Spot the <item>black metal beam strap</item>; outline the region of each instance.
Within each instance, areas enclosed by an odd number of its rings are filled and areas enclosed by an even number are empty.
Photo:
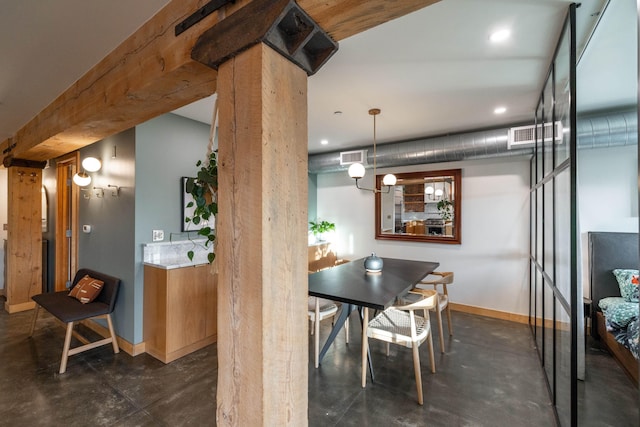
[[[184,20],[175,27],[175,36],[178,36],[192,26],[199,22],[207,16],[229,3],[235,3],[235,0],[212,0]]]
[[[254,0],[200,35],[191,53],[193,59],[217,70],[220,64],[258,43],[265,43],[302,69],[309,75],[313,74],[338,50],[338,44],[293,0]]]

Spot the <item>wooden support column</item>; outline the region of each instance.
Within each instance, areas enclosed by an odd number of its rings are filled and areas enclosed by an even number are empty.
[[[304,71],[261,42],[220,65],[218,77],[219,115],[219,212],[217,224],[219,272],[217,426],[307,426],[308,391],[307,276],[307,76]]]
[[[42,230],[41,226],[42,180],[42,169],[29,167],[13,166],[8,168],[8,229],[7,252],[7,274],[5,310],[11,313],[27,310],[34,308],[35,304],[29,297],[41,293],[42,279]]]

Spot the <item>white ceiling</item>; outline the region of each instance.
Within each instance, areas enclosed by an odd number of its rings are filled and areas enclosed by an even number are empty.
[[[531,121],[569,0],[443,0],[437,4],[342,41],[338,51],[317,74],[309,78],[309,152],[314,153],[370,144],[372,139],[372,121],[367,111],[374,106],[383,109],[377,120],[377,138],[380,143]],[[13,134],[161,8],[168,0],[58,0],[51,2],[36,0],[0,0],[0,142]],[[636,6],[634,0],[612,0],[578,68],[578,107],[585,111],[637,103],[637,61]],[[578,39],[586,40],[606,0],[586,0],[578,10]],[[177,114],[210,123],[213,100],[209,98],[177,110]],[[505,27],[511,30],[512,38],[502,45],[492,45],[487,41],[490,31]],[[507,107],[507,113],[498,116],[492,112],[497,105]],[[322,139],[329,140],[329,145],[319,145]]]

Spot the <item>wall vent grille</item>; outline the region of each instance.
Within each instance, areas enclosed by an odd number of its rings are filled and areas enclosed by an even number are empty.
[[[340,165],[349,165],[355,163],[359,163],[366,164],[366,150],[356,150],[350,151],[340,152]]]
[[[562,143],[562,135],[563,129],[561,121],[555,121],[555,135],[554,132],[554,123],[545,123],[543,130],[541,125],[530,125],[510,128],[508,134],[508,148],[521,148],[528,145],[533,145],[535,141],[536,126],[538,127],[538,132],[544,132],[544,142],[550,142],[555,137],[556,143]]]

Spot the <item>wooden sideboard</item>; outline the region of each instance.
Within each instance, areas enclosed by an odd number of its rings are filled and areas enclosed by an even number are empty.
[[[322,242],[308,246],[308,272],[314,272],[339,265],[348,261],[349,260],[338,259],[336,252],[331,247],[331,243],[327,242]]]
[[[169,269],[144,265],[144,339],[146,352],[165,363],[170,362],[215,342],[217,338],[217,276],[211,275],[209,264]]]

